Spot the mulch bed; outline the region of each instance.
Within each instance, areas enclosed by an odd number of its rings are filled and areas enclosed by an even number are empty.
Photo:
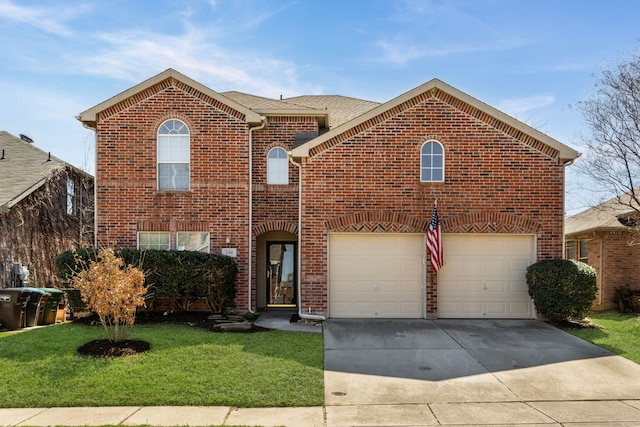
[[[78,353],[84,356],[99,357],[117,357],[133,355],[150,350],[150,343],[142,340],[129,340],[116,342],[106,339],[90,341],[77,349]],[[212,314],[208,312],[142,312],[137,314],[135,323],[139,325],[144,324],[160,324],[165,323],[182,324],[200,328],[215,332],[221,331],[214,329],[215,322],[209,318]],[[87,315],[78,317],[72,322],[92,325],[101,325],[97,315]],[[253,325],[249,330],[231,333],[253,333],[269,330],[267,329]]]

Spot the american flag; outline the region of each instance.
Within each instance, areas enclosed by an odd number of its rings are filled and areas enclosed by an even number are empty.
[[[436,206],[434,206],[431,220],[428,228],[427,237],[427,250],[431,257],[431,264],[434,271],[437,272],[445,263],[443,248],[442,244],[441,227],[440,225]]]

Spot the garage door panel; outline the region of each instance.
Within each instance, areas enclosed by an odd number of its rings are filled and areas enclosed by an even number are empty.
[[[528,294],[525,276],[527,267],[535,261],[535,237],[531,235],[499,235],[443,234],[443,243],[447,264],[438,272],[438,317],[495,318],[532,318],[532,305]]]
[[[329,236],[329,317],[392,318],[417,318],[422,317],[424,302],[422,287],[424,272],[424,234],[369,233],[336,233]]]

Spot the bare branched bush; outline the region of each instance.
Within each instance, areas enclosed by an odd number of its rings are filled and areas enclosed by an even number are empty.
[[[73,276],[70,285],[80,290],[83,300],[91,310],[97,314],[109,340],[116,342],[126,340],[134,326],[137,307],[145,306],[144,296],[146,292],[144,285],[144,272],[130,265],[125,266],[124,261],[116,256],[113,249],[100,249],[96,260],[91,262]]]

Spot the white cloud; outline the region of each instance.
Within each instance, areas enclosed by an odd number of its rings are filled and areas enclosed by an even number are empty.
[[[101,34],[99,42],[105,47],[92,56],[75,59],[76,65],[82,72],[125,80],[136,84],[168,68],[173,68],[206,85],[217,91],[238,90],[269,97],[277,97],[281,94],[295,95],[319,88],[299,84],[297,76],[296,66],[290,62],[268,57],[257,48],[253,50],[237,50],[221,46],[207,39],[207,34],[201,31],[190,30],[180,35],[169,35],[146,32],[128,32]]]
[[[19,6],[14,4],[9,0],[0,0],[0,19],[4,18],[13,21],[35,27],[45,32],[60,36],[67,37],[71,36],[73,33],[64,23],[65,18],[74,14],[59,7],[49,9],[42,7],[42,8]]]
[[[532,96],[519,98],[507,99],[500,101],[497,106],[498,109],[506,113],[515,117],[520,117],[526,115],[534,110],[548,106],[555,102],[555,97],[552,95],[534,95]]]

